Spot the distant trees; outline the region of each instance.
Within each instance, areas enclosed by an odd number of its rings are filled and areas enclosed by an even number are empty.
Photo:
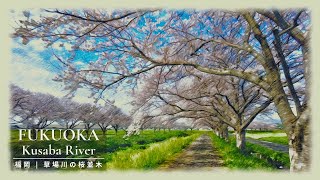
[[[40,93],[35,93],[23,90],[17,86],[12,85],[11,88],[12,92],[11,101],[11,108],[12,120],[18,123],[22,124],[28,128],[32,129],[32,138],[35,138],[36,134],[35,129],[41,129],[45,128],[54,122],[58,117],[58,111],[57,113],[58,105],[58,98],[51,95]]]
[[[178,119],[172,116],[168,116],[164,115],[165,116],[159,115],[157,115],[155,116],[146,117],[144,122],[142,126],[143,126],[144,129],[153,129],[154,131],[158,130],[160,131],[161,129],[165,131],[166,129],[169,131],[174,128],[177,128],[178,126],[179,125],[174,122]]]
[[[111,125],[111,123],[114,119],[112,118],[115,118],[110,115],[112,115],[114,110],[115,110],[115,108],[111,108],[110,107],[106,108],[101,108],[99,112],[95,114],[97,122],[96,120],[97,125],[100,127],[100,128],[102,132],[104,137],[105,137],[107,132],[107,128]]]
[[[122,130],[127,131],[127,128],[131,125],[132,121],[131,117],[125,114],[121,113],[114,117],[116,117],[111,123],[112,128],[114,129],[116,134],[117,134],[119,130]]]
[[[116,132],[120,128],[126,128],[131,121],[131,118],[123,113],[120,109],[115,106],[111,105],[104,107],[88,103],[80,104],[65,98],[58,98],[48,94],[39,93],[27,91],[15,85],[10,85],[11,95],[11,121],[12,121],[32,130],[33,139],[37,138],[35,129],[43,129],[54,123],[61,125],[64,129],[73,129],[81,123],[83,124],[86,130],[87,136],[89,136],[89,130],[93,128],[94,125],[98,124],[103,132],[104,137],[106,134],[107,127],[113,125],[117,125]],[[115,124],[111,124],[112,121]]]
[[[59,119],[56,120],[56,122],[64,128],[67,129],[73,129],[78,126],[81,122],[81,118],[79,112],[79,107],[82,106],[78,103],[71,101],[68,99],[63,98],[61,99],[60,100],[60,105],[58,110],[57,110],[59,113]],[[68,134],[68,131],[67,132]]]

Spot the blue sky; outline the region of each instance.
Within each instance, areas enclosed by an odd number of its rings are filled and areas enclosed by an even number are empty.
[[[59,67],[60,65],[52,54],[54,52],[64,59],[68,58],[72,55],[68,51],[72,49],[72,44],[68,43],[67,41],[54,43],[52,47],[46,48],[41,40],[32,40],[26,45],[22,45],[21,39],[17,38],[13,40],[13,46],[11,50],[12,55],[11,68],[13,73],[11,77],[11,82],[24,88],[37,92],[49,93],[59,97],[65,96],[69,92],[63,90],[64,88],[62,83],[51,81],[60,71]],[[118,88],[116,95],[109,91],[104,95],[111,101],[115,101],[115,105],[123,109],[123,111],[128,113],[131,110],[132,106],[128,104],[132,99],[132,97],[126,93],[125,89]],[[73,62],[78,67],[84,67],[91,61],[96,61],[99,57],[98,53],[77,50]],[[79,89],[73,99],[79,102],[93,102],[94,98],[88,98],[91,93],[89,90],[83,89]],[[12,13],[12,27],[16,26],[15,21],[24,20],[26,18],[21,11],[16,11]],[[34,9],[30,11],[31,13],[31,17],[37,19],[40,13],[40,10]],[[146,23],[144,18],[141,18],[137,26],[143,27]],[[107,39],[103,39],[95,38],[95,42],[104,42],[109,40]],[[162,20],[157,24],[158,28],[164,25],[166,21]],[[158,14],[158,16],[163,18],[167,13],[163,11]],[[137,37],[143,38],[144,35],[136,31]],[[126,63],[132,63],[133,59],[128,58]],[[158,20],[154,17],[148,16],[154,22]],[[154,33],[162,33],[158,31]],[[19,73],[15,73],[16,69]],[[62,42],[64,46],[61,46]],[[134,69],[134,66],[130,67]]]
[[[26,89],[37,92],[49,93],[56,96],[61,97],[69,93],[65,91],[62,83],[51,81],[59,71],[59,64],[52,53],[53,51],[63,58],[68,58],[70,55],[69,50],[71,50],[71,44],[67,42],[63,42],[63,46],[60,46],[61,42],[55,43],[49,48],[45,48],[43,42],[40,40],[32,40],[26,45],[21,45],[21,39],[13,39],[11,71],[12,70],[11,82]],[[111,101],[115,101],[115,105],[121,108],[124,112],[129,113],[132,107],[129,103],[132,99],[131,95],[127,94],[124,89],[119,89],[115,95],[108,91],[105,96]],[[75,64],[80,67],[85,66],[91,61],[96,61],[99,57],[97,53],[78,50],[77,49],[74,60]],[[148,16],[153,22],[157,22],[157,25],[160,29],[153,33],[164,33],[160,30],[165,23],[166,11],[160,11],[160,13],[153,16]],[[91,94],[89,90],[83,89],[79,89],[74,99],[75,101],[82,102],[93,102],[94,98],[88,98]],[[181,11],[182,15],[181,16],[182,20],[187,20],[190,16],[187,11]],[[143,27],[146,23],[145,18],[141,18],[137,25]],[[22,13],[16,12],[14,19],[23,19]],[[137,38],[143,38],[143,34],[136,31]],[[167,42],[165,39],[157,44],[160,47]],[[205,26],[200,25],[203,32],[206,32]],[[278,117],[275,113],[271,118],[278,119]],[[135,60],[129,58],[127,64]],[[98,39],[95,41],[106,41],[106,39]]]
[[[52,79],[56,76],[56,72],[59,71],[54,65],[56,61],[52,54],[50,49],[43,48],[42,42],[39,40],[35,40],[31,41],[27,46],[23,45],[14,39],[12,51],[11,70],[11,77],[10,82],[17,85],[21,87],[35,92],[39,92],[48,93],[54,95],[58,97],[62,97],[69,92],[63,90],[63,84],[58,82],[52,81]],[[124,92],[118,92],[115,96],[110,94],[110,100],[115,100],[115,105],[121,108],[124,112],[129,113],[132,107],[128,103],[132,98]],[[90,95],[90,91],[85,89],[78,89],[76,96],[72,99],[78,102],[92,102],[93,104],[93,99],[87,97]],[[87,59],[97,58],[89,54],[79,53],[76,62],[79,66],[85,64]],[[53,45],[54,50],[61,50],[61,47]]]
[[[59,67],[60,65],[52,54],[53,51],[62,58],[68,58],[72,55],[68,51],[72,49],[72,44],[63,41],[63,46],[60,45],[61,41],[53,44],[51,48],[46,48],[41,40],[32,40],[26,45],[21,44],[21,38],[13,39],[13,46],[11,50],[12,56],[11,66],[12,74],[10,82],[29,90],[37,92],[49,93],[56,96],[61,97],[69,93],[65,91],[62,83],[51,81],[60,71]],[[128,95],[124,89],[118,88],[116,94],[109,92],[105,93],[105,96],[111,101],[115,101],[115,105],[121,108],[124,112],[129,113],[132,107],[129,103],[132,99],[131,95]],[[95,61],[100,57],[97,53],[81,51],[82,50],[77,50],[73,61],[76,66],[81,67],[86,66],[91,61]],[[93,102],[94,98],[88,98],[91,93],[89,90],[83,89],[79,89],[73,99],[79,102]],[[26,19],[21,11],[16,11],[12,13],[12,27],[16,26],[15,21],[23,20]],[[33,9],[31,12],[31,16],[37,20],[41,10]],[[143,18],[138,22],[139,26],[144,26],[145,22]],[[98,42],[107,41],[107,39],[102,39],[97,38],[94,40]],[[162,27],[164,24],[164,20],[157,25]],[[160,17],[165,16],[165,12],[161,12]],[[126,61],[133,61],[131,58]],[[140,35],[138,31],[136,35]],[[157,20],[154,17],[153,20]],[[17,71],[20,73],[15,73]]]

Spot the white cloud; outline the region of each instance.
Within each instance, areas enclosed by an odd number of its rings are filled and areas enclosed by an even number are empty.
[[[129,114],[132,109],[132,105],[129,102],[133,101],[133,97],[131,95],[124,92],[119,92],[114,96],[115,102],[114,104],[118,107],[121,108],[124,112]]]
[[[19,54],[14,54],[11,65],[11,79],[10,77],[11,82],[23,88],[33,91],[37,92],[48,93],[58,97],[64,96],[67,92],[62,91],[62,84],[51,80],[56,76],[55,73],[48,70],[46,68],[47,65],[36,52],[28,52],[26,56]],[[35,42],[34,45],[39,43],[41,42]]]
[[[35,92],[47,93],[53,95],[57,97],[61,97],[65,96],[68,92],[63,90],[63,84],[58,82],[51,80],[56,76],[55,73],[33,64],[38,64],[39,59],[26,60],[21,56],[15,56],[15,59],[11,65],[11,75],[10,82],[19,86],[25,89]],[[109,97],[115,100],[115,105],[120,108],[125,112],[129,114],[133,106],[127,103],[133,99],[130,95],[123,91],[119,91],[116,95],[110,96]],[[94,99],[89,97],[90,91],[86,89],[78,89],[76,94],[73,100],[82,103],[93,103]],[[103,104],[101,100],[99,104]],[[35,56],[34,58],[40,58]]]
[[[81,66],[85,64],[84,63],[80,61],[75,61],[74,64],[77,65]]]
[[[69,43],[64,43],[64,45],[65,49],[69,51],[72,50],[72,45]]]
[[[279,115],[277,113],[273,113],[271,116],[272,119],[280,119]]]
[[[12,48],[21,48],[22,52],[13,53],[10,66],[11,72],[10,82],[30,91],[37,92],[48,93],[58,97],[62,97],[69,93],[67,91],[63,91],[64,86],[61,82],[56,82],[52,80],[56,75],[51,69],[51,65],[41,57],[39,53],[45,49],[41,40],[37,40],[35,41],[31,41],[27,46],[23,46],[19,43],[17,41],[13,41]],[[129,113],[132,107],[129,103],[133,98],[124,91],[120,91],[113,95],[109,95],[108,98],[115,101],[115,105],[122,109],[125,112]],[[82,103],[93,103],[95,99],[89,97],[91,93],[89,89],[78,89],[75,96],[72,100]],[[83,61],[76,61],[75,64],[82,66],[86,65]],[[65,42],[64,46],[66,49],[71,48],[71,44]],[[55,48],[61,49],[60,45],[56,43]],[[99,104],[104,104],[103,101],[98,101]]]
[[[36,67],[32,65],[20,62],[14,62],[11,66],[12,71],[11,82],[12,83],[17,85],[25,89],[35,92],[47,93],[53,95],[57,97],[61,97],[65,96],[68,92],[67,91],[63,91],[63,84],[56,82],[52,80],[55,76],[55,74],[54,73],[49,71],[42,68]],[[93,98],[88,98],[88,97],[90,93],[88,90],[84,89],[79,89],[76,94],[76,96],[72,99],[75,101],[82,103],[93,103]]]
[[[53,43],[52,47],[57,50],[62,50],[62,48],[61,43]]]
[[[72,50],[72,44],[64,42],[57,42],[52,44],[52,48],[53,48],[60,51],[65,50],[63,49],[70,51]]]
[[[35,40],[30,41],[28,45],[31,46],[32,46],[32,48],[36,51],[41,51],[45,50],[45,46],[43,41],[39,39],[35,39]]]
[[[66,94],[61,91],[61,89],[60,85],[56,82],[52,81],[52,79],[56,76],[51,72],[47,71],[47,70],[32,66],[32,65],[24,63],[20,61],[11,64],[11,82],[23,88],[27,89],[31,91],[46,93],[48,93],[58,97],[62,97]]]

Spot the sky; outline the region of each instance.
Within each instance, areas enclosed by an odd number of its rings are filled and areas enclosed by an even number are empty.
[[[11,72],[10,82],[23,88],[31,91],[36,92],[48,93],[58,97],[62,97],[69,93],[64,90],[63,83],[53,81],[52,79],[56,76],[55,68],[51,64],[46,62],[54,61],[54,57],[50,54],[49,50],[43,47],[41,40],[34,40],[30,42],[27,46],[20,44],[18,41],[14,40],[12,49]],[[129,113],[132,107],[127,103],[132,100],[131,96],[123,92],[117,92],[117,94],[112,96],[111,100],[114,99],[115,101],[115,105],[122,109],[125,113]],[[95,99],[91,98],[88,98],[90,94],[90,91],[85,89],[79,89],[73,100],[82,103],[88,102],[93,103]],[[78,61],[77,64],[82,65],[83,63],[82,61]],[[43,59],[45,58],[51,58],[44,61]]]
[[[46,48],[41,40],[31,40],[27,45],[23,45],[21,38],[14,38],[12,43],[11,54],[12,52],[11,67],[11,75],[10,82],[24,89],[36,92],[48,93],[58,97],[62,97],[70,93],[64,89],[63,83],[52,81],[60,70],[57,67],[57,61],[51,51],[62,53],[68,53],[72,45],[66,42],[62,48],[59,43],[54,43],[51,48]],[[132,108],[132,106],[128,103],[132,101],[132,97],[122,90],[120,89],[116,94],[106,93],[105,95],[110,101],[114,101],[114,104],[123,110],[128,115]],[[76,94],[73,100],[82,103],[93,103],[94,99],[89,97],[91,93],[88,89],[78,89]],[[93,54],[90,54],[81,52],[77,52],[75,59],[75,65],[82,66],[91,60],[96,60],[98,57]],[[23,11],[19,11],[11,10],[11,22],[10,26],[12,27],[16,27],[19,20],[25,20],[26,18]],[[31,12],[32,17],[36,19],[39,17],[40,11],[36,9],[32,9]],[[97,103],[104,104],[102,100]],[[13,28],[12,28],[11,33],[13,32]]]
[[[26,45],[21,45],[21,39],[13,39],[11,51],[12,52],[11,67],[11,77],[10,82],[23,88],[35,92],[48,93],[58,97],[62,97],[68,94],[68,91],[64,90],[63,83],[53,81],[52,79],[56,76],[59,69],[55,67],[57,61],[53,55],[52,51],[63,53],[68,53],[68,50],[71,50],[71,44],[65,42],[63,47],[56,43],[52,45],[52,49],[46,48],[41,40],[32,40]],[[126,113],[129,114],[132,109],[132,105],[129,104],[133,99],[131,95],[120,89],[116,94],[106,92],[106,97]],[[92,60],[96,60],[98,56],[92,53],[87,53],[78,51],[75,58],[75,64],[82,67]],[[76,94],[73,100],[81,103],[94,102],[94,98],[89,98],[91,91],[84,89],[78,89]],[[15,26],[15,21],[25,18],[22,12],[12,12],[12,26]],[[277,114],[273,114],[269,120],[269,121],[270,123],[279,122],[279,118]],[[262,120],[265,122],[268,121],[266,117],[260,116],[262,117],[257,117],[257,121]],[[37,10],[32,12],[37,15]],[[162,11],[161,17],[165,16]],[[143,21],[138,24],[143,25]],[[186,14],[184,19],[188,18]],[[102,101],[98,102],[102,104]]]

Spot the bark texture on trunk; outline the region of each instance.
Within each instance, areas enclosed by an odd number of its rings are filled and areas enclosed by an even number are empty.
[[[106,130],[102,130],[103,134],[103,137],[107,136],[106,135],[107,130],[105,129]]]
[[[310,139],[311,141],[309,125],[310,117],[310,109],[308,108],[305,109],[297,119],[291,108],[283,89],[279,87],[280,81],[274,81],[270,94],[273,98],[273,101],[277,109],[278,114],[281,119],[285,129],[285,131],[289,139],[289,146],[290,168],[290,172],[296,172],[305,171],[309,169],[310,165]]]
[[[245,130],[237,130],[235,131],[236,141],[236,147],[240,149],[242,152],[245,148],[245,142],[246,144],[245,137]]]
[[[66,136],[68,139],[70,132],[69,131],[66,131]]]
[[[225,140],[228,141],[229,140],[228,131],[228,125],[224,124],[223,124],[221,128],[221,135],[222,133],[221,137]]]
[[[219,130],[217,129],[218,130],[214,130],[214,133],[217,135],[215,136],[221,137]]]
[[[89,138],[89,129],[87,129],[85,130],[86,134],[86,137]]]
[[[37,140],[37,133],[36,129],[31,129],[31,137],[33,140]]]
[[[297,121],[295,128],[290,131],[289,134],[289,147],[290,167],[290,171],[295,172],[305,171],[310,169],[310,154],[311,156],[310,148],[311,142],[309,122],[310,118],[309,114],[309,110],[306,110],[300,117]]]

